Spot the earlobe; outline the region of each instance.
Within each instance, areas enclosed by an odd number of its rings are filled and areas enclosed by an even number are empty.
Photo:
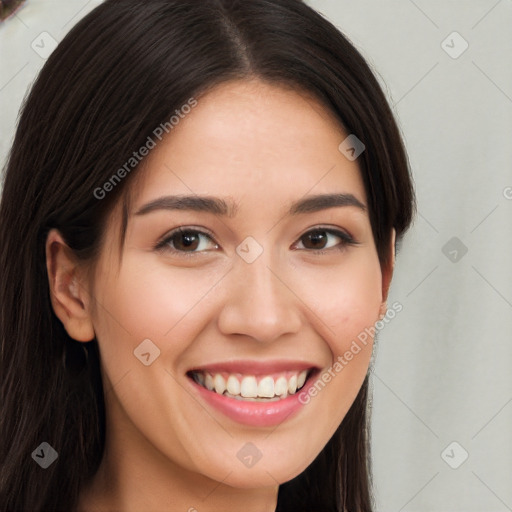
[[[94,330],[88,307],[89,301],[87,291],[79,282],[79,266],[71,251],[57,230],[52,229],[48,234],[45,247],[47,272],[49,281],[51,303],[55,313],[64,326],[70,337],[78,341],[91,341],[95,336]]]
[[[395,264],[395,252],[396,232],[394,228],[393,228],[391,233],[389,251],[389,256],[387,264],[382,268],[382,300],[379,312],[379,319],[382,319],[385,315],[387,311],[387,299],[392,277]]]

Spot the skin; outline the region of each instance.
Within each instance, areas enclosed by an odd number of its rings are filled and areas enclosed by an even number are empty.
[[[55,229],[47,238],[47,264],[53,307],[71,337],[84,342],[97,337],[100,348],[104,386],[106,390],[107,434],[105,455],[94,481],[81,493],[79,510],[259,511],[275,511],[278,485],[298,475],[312,462],[336,430],[356,396],[367,373],[373,342],[369,342],[298,414],[275,427],[253,427],[239,424],[191,397],[186,371],[191,367],[235,359],[282,359],[308,361],[327,371],[365,328],[373,325],[386,310],[386,298],[394,263],[394,252],[387,267],[380,266],[367,212],[351,205],[289,216],[288,205],[305,196],[330,193],[351,193],[366,206],[366,194],[357,163],[346,158],[337,148],[347,135],[323,106],[306,94],[255,80],[224,83],[197,100],[198,104],[147,157],[132,194],[132,214],[149,201],[166,194],[212,195],[235,201],[239,210],[232,218],[205,212],[161,210],[130,218],[121,262],[118,257],[119,207],[110,218],[106,240],[92,277],[88,278]],[[211,231],[213,240],[202,234],[188,259],[178,237],[165,253],[152,248],[174,228],[181,226]],[[316,247],[306,235],[319,225],[349,233],[359,244],[343,246],[339,236],[327,232]],[[147,337],[160,349],[160,356],[148,367],[134,357],[133,350]],[[236,253],[236,247],[250,235],[264,250],[250,265]],[[235,455],[249,441],[262,452],[262,458],[249,469]],[[325,249],[325,254],[313,254],[314,248]]]

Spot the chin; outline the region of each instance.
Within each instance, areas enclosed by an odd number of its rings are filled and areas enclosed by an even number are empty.
[[[225,479],[219,478],[217,473],[215,479],[229,486],[242,489],[252,489],[270,487],[283,484],[294,478],[307,469],[309,463],[306,465],[302,464],[291,467],[289,464],[285,467],[277,461],[273,464],[268,462],[264,465],[262,459],[250,467],[245,467],[242,463],[222,469],[220,473],[229,475]]]

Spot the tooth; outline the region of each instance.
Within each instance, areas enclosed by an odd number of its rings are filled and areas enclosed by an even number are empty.
[[[289,394],[293,394],[296,392],[297,388],[297,375],[295,374],[292,376],[291,376],[288,382],[288,390]]]
[[[239,395],[240,393],[240,383],[237,377],[233,376],[235,375],[231,375],[228,377],[227,384],[227,390],[230,394],[235,395]]]
[[[254,398],[249,397],[245,398],[239,395],[232,395],[228,392],[225,392],[224,395],[237,400],[247,401],[260,402],[272,402],[282,400],[278,397],[268,398],[262,398],[258,397]]]
[[[304,384],[307,376],[308,371],[306,369],[299,374],[297,382],[297,388],[301,388]]]
[[[242,397],[250,397],[255,398],[258,394],[258,385],[255,376],[248,376],[243,378],[241,384],[240,393]]]
[[[266,376],[259,381],[258,388],[258,397],[274,398],[274,381],[272,377]]]
[[[215,390],[218,394],[223,394],[226,389],[226,384],[225,380],[221,374],[215,374],[214,379],[213,377],[213,382]]]
[[[280,376],[275,382],[274,389],[274,393],[279,396],[286,395],[288,388],[288,383],[285,377],[284,376]]]
[[[211,391],[212,390],[214,389],[213,377],[208,373],[206,373],[205,378],[205,382],[204,384],[207,389]]]
[[[245,398],[250,399],[282,399],[294,394],[304,385],[308,374],[308,370],[304,370],[299,373],[295,373],[288,380],[283,374],[275,380],[270,376],[263,377],[258,384],[256,376],[229,375],[227,381],[221,373],[212,374],[205,372],[198,372],[193,375],[196,381],[211,391],[221,394],[236,396],[241,399]]]

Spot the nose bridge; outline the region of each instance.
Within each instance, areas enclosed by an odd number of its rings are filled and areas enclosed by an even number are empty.
[[[249,240],[247,245],[241,244],[237,249],[237,254],[226,292],[226,299],[219,320],[219,328],[226,334],[239,334],[249,336],[261,342],[270,342],[287,333],[293,333],[299,330],[301,322],[296,297],[286,284],[286,280],[279,275],[279,263],[271,247],[267,247],[258,249],[253,242]]]

